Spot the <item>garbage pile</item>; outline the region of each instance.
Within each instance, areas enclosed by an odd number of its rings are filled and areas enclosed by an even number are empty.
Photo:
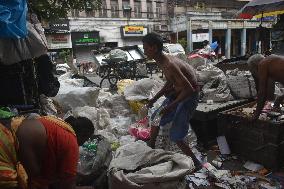
[[[281,104],[281,111],[279,112],[274,111],[273,108],[274,103],[268,101],[266,102],[261,114],[260,115],[259,119],[265,121],[269,121],[276,122],[280,123],[284,121],[284,115],[283,111],[284,109]],[[240,116],[246,118],[252,117],[256,108],[256,103],[252,103],[244,107],[231,112],[234,115]]]
[[[255,84],[250,72],[246,71],[240,71],[237,69],[225,72],[226,74],[220,69],[210,64],[202,65],[196,68],[197,78],[199,84],[202,85],[201,98],[202,102],[206,102],[209,100],[215,102],[226,102],[231,100],[252,98],[256,97],[256,89]]]
[[[173,144],[166,144],[163,140],[159,140],[159,136],[166,132],[162,127],[156,142],[156,148],[162,148],[166,150],[155,150],[148,147],[144,141],[148,140],[150,136],[150,126],[159,123],[159,116],[153,117],[152,114],[161,104],[164,98],[162,98],[154,104],[153,108],[148,110],[145,105],[147,102],[164,84],[162,80],[154,79],[143,79],[138,81],[124,80],[118,82],[118,93],[113,94],[106,89],[84,86],[84,79],[80,79],[72,78],[72,74],[68,72],[59,77],[61,87],[57,95],[52,99],[61,105],[61,111],[66,116],[70,115],[87,117],[92,121],[95,127],[95,131],[94,136],[100,136],[101,138],[96,137],[86,142],[80,149],[80,160],[78,168],[78,184],[83,185],[91,185],[97,188],[104,188],[108,180],[111,184],[108,188],[117,188],[117,186],[124,186],[120,188],[126,188],[129,186],[141,186],[138,188],[155,188],[157,184],[163,188],[185,188],[189,186],[190,188],[213,186],[221,188],[251,188],[251,186],[268,186],[266,182],[260,185],[259,177],[255,176],[247,175],[243,172],[234,172],[227,170],[217,170],[223,166],[223,160],[217,158],[209,164],[206,155],[201,153],[195,148],[197,141],[194,132],[189,132],[186,140],[199,160],[204,163],[204,168],[195,174],[191,174],[194,167],[191,159],[184,156],[179,153],[179,149]],[[224,73],[209,67],[200,67],[199,80],[207,84],[211,82],[208,78],[214,78],[221,85],[227,82],[226,86],[216,93],[215,97],[221,99],[231,99],[235,98],[228,92],[224,95],[219,95],[219,92],[230,91],[228,82],[225,78],[236,76],[236,73],[232,73],[227,76]],[[99,175],[95,174],[101,171],[96,170],[105,170]],[[205,92],[209,93],[211,91],[206,88]],[[201,69],[209,71],[201,73]],[[187,163],[178,164],[183,161],[187,161]],[[162,157],[157,157],[159,153]],[[268,182],[269,186],[273,183]]]

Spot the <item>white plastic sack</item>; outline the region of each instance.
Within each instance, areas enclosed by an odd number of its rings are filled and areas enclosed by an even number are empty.
[[[28,34],[26,38],[15,39],[9,38],[1,38],[0,41],[0,61],[5,65],[9,65],[25,60],[33,58],[38,57],[47,53],[47,45],[45,37],[40,33],[38,32],[38,28],[42,26],[35,25],[35,26],[28,22],[27,26],[28,32]]]
[[[74,88],[67,91],[60,91],[54,99],[62,106],[64,112],[66,112],[69,110],[75,109],[76,107],[91,106],[95,107],[97,98],[99,93],[99,90],[101,89],[94,87],[74,87]]]
[[[126,61],[128,60],[128,56],[127,56],[126,52],[120,49],[113,49],[115,50],[111,50],[109,54],[108,58],[112,60],[122,61]]]
[[[205,102],[208,100],[212,100],[215,102],[226,102],[234,99],[234,98],[231,94],[230,90],[227,83],[225,79],[219,78],[215,79],[212,79],[212,81],[205,84],[202,89],[202,101]]]
[[[109,130],[110,131],[117,136],[123,136],[128,134],[128,128],[133,122],[131,117],[127,117],[120,116],[113,118],[110,119],[110,124],[108,128]]]
[[[198,82],[206,83],[213,80],[213,79],[222,78],[226,78],[226,77],[223,71],[220,69],[210,64],[208,64],[201,66],[197,67],[196,72]]]
[[[109,109],[109,113],[111,117],[124,116],[128,116],[132,113],[128,103],[122,95],[116,94],[112,95],[112,94],[108,92],[100,91],[100,93],[97,102],[97,107],[102,107],[108,109]]]
[[[143,100],[152,98],[163,86],[164,84],[156,80],[148,78],[144,79],[142,79],[135,82],[133,84],[126,87],[124,93],[126,100]]]
[[[179,189],[183,189],[187,187],[182,181],[185,175],[189,174],[194,168],[194,164],[191,158],[184,155],[172,152],[156,149],[149,148],[144,142],[136,141],[123,146],[117,149],[116,153],[109,167],[109,177],[110,189]]]
[[[83,87],[84,85],[84,80],[82,79],[71,79],[72,73],[70,72],[68,72],[58,77],[58,81],[60,82],[60,87],[58,93],[59,94],[66,94],[73,90],[79,89],[77,88],[79,87]]]
[[[227,77],[227,81],[230,88],[233,96],[236,98],[241,98],[239,99],[246,98],[252,98],[256,96],[257,94],[253,77],[252,77],[250,72],[246,71],[238,71],[238,69],[233,70],[235,71],[228,72],[226,73]]]
[[[91,120],[93,124],[95,127],[97,126],[98,118],[97,118],[98,116],[97,111],[98,111],[96,107],[85,106],[83,107],[77,107],[73,110],[72,111],[72,112],[75,117],[82,116],[80,117],[85,117]],[[96,131],[98,128],[95,128]]]
[[[113,134],[112,133],[105,129],[106,130],[99,130],[96,132],[100,135],[104,136],[110,143],[117,142],[118,142],[118,138]]]
[[[128,145],[134,142],[135,142],[136,138],[130,135],[125,135],[127,136],[121,136],[119,140],[120,144],[120,146]]]
[[[110,119],[109,110],[104,108],[99,108],[97,113],[99,114],[97,115],[98,121],[98,127],[99,129],[103,129],[107,128],[110,124]]]

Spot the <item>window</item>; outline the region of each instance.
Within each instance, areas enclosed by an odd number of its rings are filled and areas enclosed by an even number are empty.
[[[134,17],[139,18],[143,17],[142,16],[141,9],[141,2],[136,1],[138,2],[134,2]]]
[[[99,17],[107,17],[107,7],[105,2],[104,1],[99,9]]]
[[[119,17],[119,10],[118,1],[111,1],[111,16],[115,18]]]
[[[161,8],[162,10],[161,5],[161,3],[158,3],[157,1],[156,6],[156,16],[157,18],[161,18],[162,17],[162,13]]]
[[[79,10],[75,9],[74,9],[71,11],[72,17],[79,17]]]
[[[131,7],[130,6],[129,0],[123,0],[122,5],[123,10],[125,8]],[[128,11],[123,11],[123,17],[128,17],[129,15],[127,14],[132,14],[127,12]]]
[[[152,2],[147,2],[147,18],[153,18],[153,11],[152,6]]]

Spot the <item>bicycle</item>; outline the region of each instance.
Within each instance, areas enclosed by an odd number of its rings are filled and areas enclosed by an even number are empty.
[[[137,59],[139,60],[125,61],[121,61],[107,60],[103,60],[105,61],[109,64],[105,65],[107,69],[106,74],[102,79],[100,83],[100,87],[103,88],[101,87],[109,86],[110,89],[116,89],[116,85],[119,80],[124,79],[133,79],[131,80],[137,79],[135,80],[143,78],[148,77],[147,75],[145,76],[140,75],[139,71],[137,71],[137,65],[142,63],[145,64],[144,59],[141,60]]]

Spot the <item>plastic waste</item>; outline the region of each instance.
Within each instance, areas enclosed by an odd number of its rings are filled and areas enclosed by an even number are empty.
[[[82,146],[83,150],[84,150],[90,154],[90,155],[94,155],[96,154],[97,146],[97,140],[95,139],[91,140],[90,138],[89,140],[85,142]]]
[[[0,10],[0,37],[9,38],[22,38],[26,36],[27,34],[27,28],[26,23],[27,23],[26,19],[27,9],[27,4],[26,0],[10,0],[8,1],[1,1]]]

